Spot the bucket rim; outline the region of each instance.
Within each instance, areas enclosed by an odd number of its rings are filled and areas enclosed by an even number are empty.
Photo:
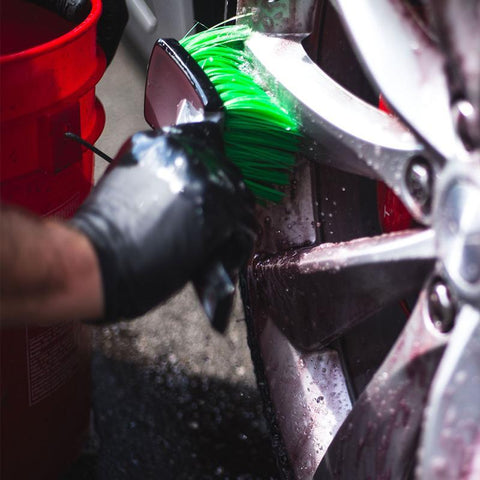
[[[98,22],[102,11],[102,0],[91,0],[91,9],[87,17],[78,25],[66,33],[47,42],[41,44],[21,51],[0,56],[0,65],[23,60],[33,57],[37,57],[43,54],[48,53],[64,46],[74,41],[85,33]]]

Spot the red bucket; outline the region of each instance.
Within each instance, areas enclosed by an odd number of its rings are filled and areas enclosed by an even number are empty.
[[[21,206],[43,216],[70,217],[87,196],[92,186],[94,154],[64,135],[72,131],[93,144],[101,133],[105,120],[103,108],[95,96],[95,86],[105,70],[105,59],[96,42],[96,28],[101,12],[101,0],[91,0],[92,8],[87,18],[77,26],[42,8],[21,0],[1,0],[0,55],[0,195],[2,202]],[[52,479],[57,477],[78,454],[89,424],[90,394],[88,332],[80,325],[72,322],[49,328],[1,329],[1,463],[0,478],[5,479]]]

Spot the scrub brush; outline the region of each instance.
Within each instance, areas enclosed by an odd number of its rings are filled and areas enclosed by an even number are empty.
[[[145,119],[153,129],[195,122],[202,124],[211,123],[218,125],[223,134],[222,154],[224,149],[228,159],[238,167],[247,186],[261,204],[268,202],[279,202],[284,196],[281,187],[290,184],[290,176],[302,138],[295,118],[264,89],[257,77],[253,58],[245,47],[245,43],[252,33],[250,27],[243,25],[219,26],[184,38],[179,42],[172,39],[158,39],[152,51],[148,69],[145,96]],[[224,331],[233,300],[234,285],[238,272],[219,260],[207,266],[194,281],[195,288],[206,313],[214,327],[220,331]]]
[[[290,181],[290,173],[295,163],[295,158],[298,151],[301,137],[296,119],[271,95],[261,86],[261,80],[255,72],[254,60],[245,47],[245,42],[251,34],[251,28],[246,25],[228,25],[216,27],[185,37],[179,42],[206,74],[223,102],[224,116],[224,139],[227,158],[239,168],[247,185],[259,202],[271,201],[277,204],[285,194],[277,187],[288,185]]]

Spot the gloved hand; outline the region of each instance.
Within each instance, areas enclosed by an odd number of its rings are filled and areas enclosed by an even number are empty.
[[[200,123],[167,128],[162,131],[137,133],[127,141],[104,176],[72,220],[74,226],[88,236],[97,252],[103,281],[106,321],[113,321],[120,317],[132,318],[144,313],[177,291],[189,280],[197,278],[219,260],[230,275],[234,276],[248,258],[252,250],[255,237],[255,224],[253,214],[254,201],[236,168],[224,158],[223,142],[218,125],[211,123]]]

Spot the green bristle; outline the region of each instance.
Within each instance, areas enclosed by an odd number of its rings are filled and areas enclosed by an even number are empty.
[[[271,201],[277,203],[281,200],[284,194],[275,187],[289,184],[289,175],[295,163],[295,156],[299,148],[300,139],[299,126],[295,119],[273,99],[255,82],[253,72],[253,60],[245,48],[245,42],[251,34],[251,29],[245,25],[231,25],[212,28],[184,38],[180,42],[206,73],[222,99],[225,109],[225,128],[224,135],[227,157],[239,167],[247,185],[260,202]]]

